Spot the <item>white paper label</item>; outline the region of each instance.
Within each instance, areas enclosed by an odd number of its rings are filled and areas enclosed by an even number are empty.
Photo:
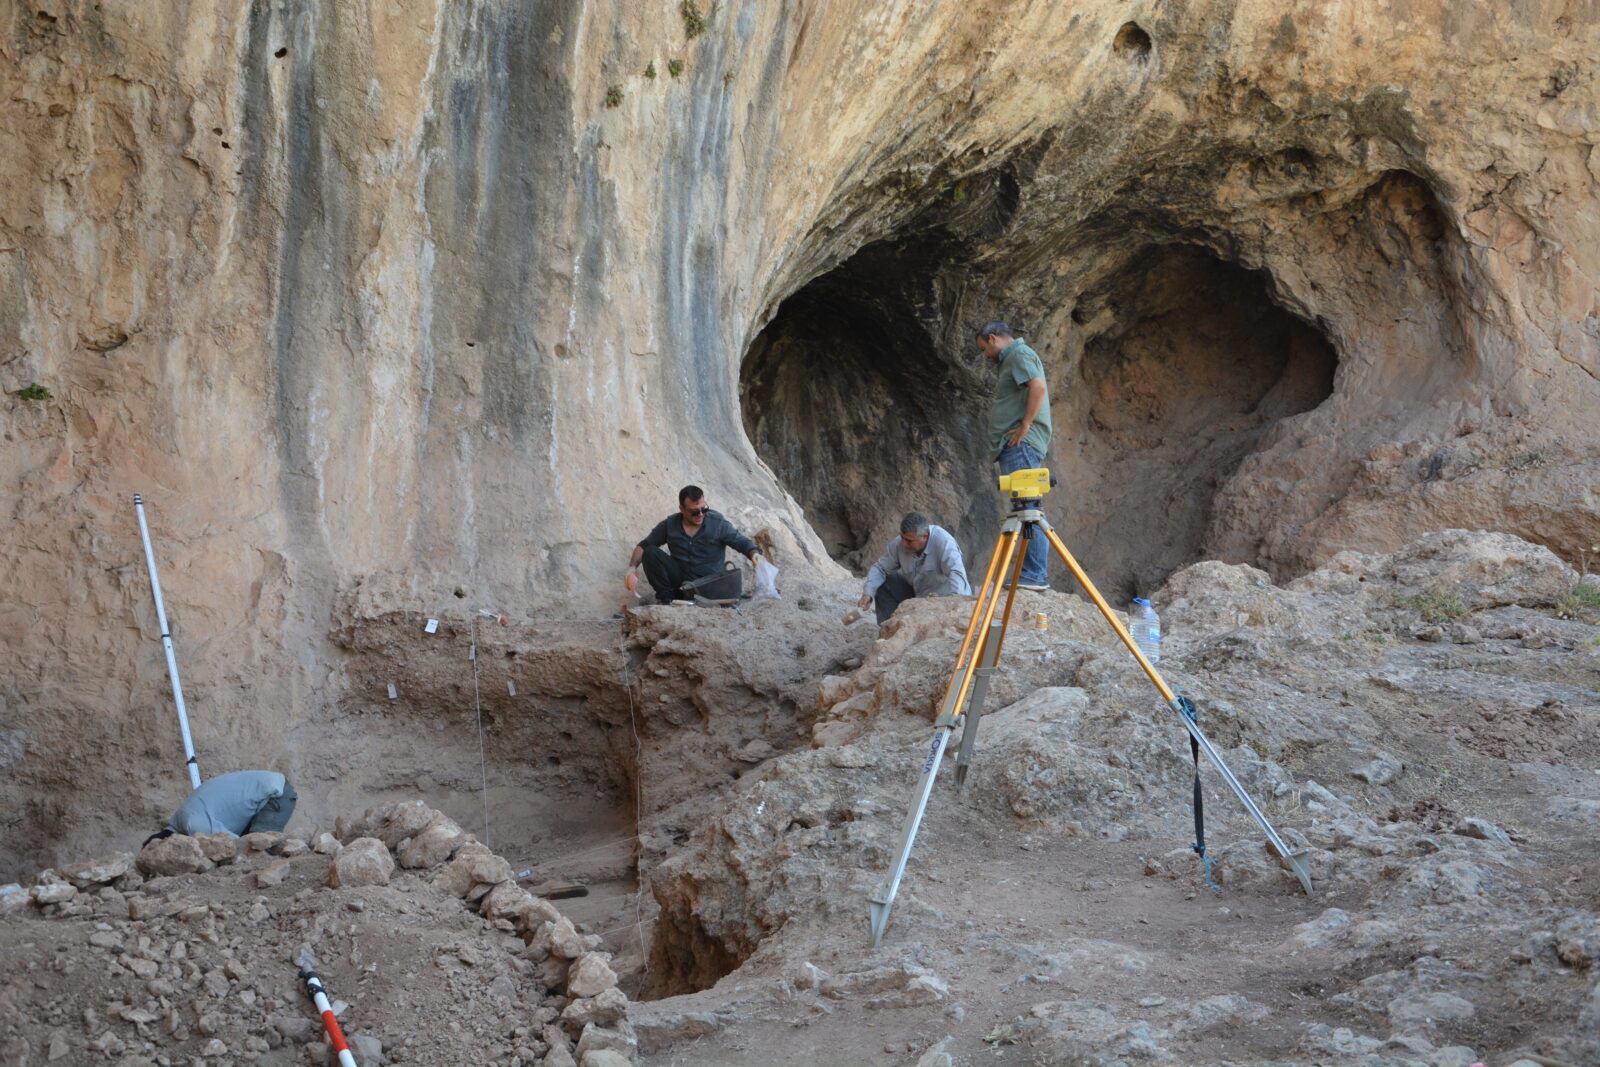
[[[508,693],[511,697],[517,695],[517,691],[514,682],[508,680],[507,685]]]
[[[389,682],[387,688],[387,693],[390,700],[394,700],[397,699],[397,689],[395,683]]]
[[[437,632],[438,624],[438,620],[430,618],[425,626],[425,633],[432,634]]]

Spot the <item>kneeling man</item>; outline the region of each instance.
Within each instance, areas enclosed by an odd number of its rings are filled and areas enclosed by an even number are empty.
[[[634,547],[628,566],[630,571],[643,561],[645,574],[660,604],[679,598],[685,583],[722,571],[727,547],[748,557],[753,565],[762,558],[756,544],[741,534],[724,516],[708,507],[703,489],[690,484],[679,491],[679,512],[663,520]]]
[[[891,616],[903,600],[918,596],[963,596],[971,593],[959,547],[951,533],[936,525],[931,525],[922,514],[913,512],[902,518],[900,537],[889,543],[884,554],[869,570],[858,606],[863,610],[875,604],[877,621],[881,624]]]

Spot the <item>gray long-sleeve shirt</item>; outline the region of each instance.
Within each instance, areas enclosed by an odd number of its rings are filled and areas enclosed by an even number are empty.
[[[725,548],[731,548],[747,557],[757,550],[756,543],[741,534],[719,511],[707,510],[697,534],[690,536],[684,529],[681,514],[673,514],[656,526],[637,546],[645,550],[666,545],[672,557],[683,564],[694,578],[703,577],[721,570],[726,559]]]
[[[227,832],[236,836],[241,835],[265,803],[284,794],[287,780],[282,773],[263,771],[235,771],[207,779],[188,798],[168,822],[168,827],[178,833],[191,835],[205,833]]]
[[[930,524],[928,541],[920,553],[907,548],[898,536],[890,542],[883,556],[872,565],[864,584],[864,594],[872,597],[891,573],[900,573],[912,586],[917,596],[967,595],[971,592],[959,547],[954,537],[940,526]]]

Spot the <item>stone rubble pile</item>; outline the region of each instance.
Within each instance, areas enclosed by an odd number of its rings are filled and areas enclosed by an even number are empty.
[[[518,887],[507,862],[442,814],[417,801],[370,809],[306,840],[279,833],[176,835],[152,841],[142,849],[40,873],[32,887],[0,886],[0,941],[14,951],[55,939],[57,990],[0,989],[0,1062],[15,1065],[100,1059],[133,1067],[196,1062],[326,1063],[329,1052],[321,1026],[291,963],[301,945],[312,948],[336,1004],[361,1064],[483,1062],[531,1067],[615,1067],[635,1061],[638,1045],[628,1017],[630,1005],[597,935],[582,933],[550,903]],[[398,958],[435,948],[432,961]],[[33,955],[28,969],[49,964]]]

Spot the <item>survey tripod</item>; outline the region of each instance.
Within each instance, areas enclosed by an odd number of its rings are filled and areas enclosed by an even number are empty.
[[[957,757],[956,782],[963,785],[971,762],[983,701],[999,660],[1028,541],[1043,535],[1188,731],[1195,768],[1194,801],[1196,840],[1192,848],[1210,868],[1205,849],[1198,755],[1202,750],[1278,853],[1289,865],[1309,896],[1313,891],[1306,852],[1291,851],[1238,781],[1199,726],[1193,702],[1173,690],[1137,646],[1124,625],[1048,523],[1041,508],[1042,499],[1054,483],[1047,468],[1035,468],[1001,476],[998,487],[1012,502],[982,583],[935,726],[935,733],[922,768],[917,795],[905,822],[900,849],[878,893],[870,899],[872,942],[878,946],[951,735],[960,724],[962,735]],[[996,617],[1002,592],[1005,596],[1004,610]]]

